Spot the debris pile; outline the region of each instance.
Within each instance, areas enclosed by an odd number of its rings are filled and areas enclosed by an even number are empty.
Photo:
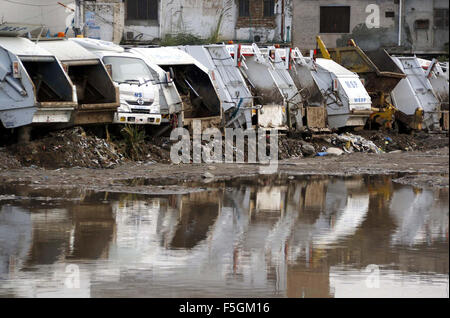
[[[161,137],[157,138],[156,137],[152,137],[147,140],[144,148],[145,152],[145,157],[144,161],[151,161],[161,163],[171,163],[170,155],[170,151],[171,143],[169,138],[165,137]]]
[[[431,134],[424,132],[418,132],[411,134],[400,134],[388,131],[360,131],[358,134],[372,141],[380,148],[387,152],[398,150],[407,151],[423,151],[442,148],[448,146],[448,134]]]
[[[75,127],[75,128],[51,133],[46,137],[29,142],[16,144],[8,147],[8,151],[12,154],[25,166],[31,166],[33,165],[51,169],[65,167],[111,168],[124,161],[124,156],[116,150],[115,145],[95,136],[88,136],[82,127]]]
[[[361,136],[352,134],[348,132],[340,135],[334,134],[331,137],[331,144],[340,148],[345,152],[350,153],[356,152],[373,153],[382,153],[383,151],[372,142],[373,141],[368,140]]]
[[[279,160],[291,158],[298,158],[303,157],[303,154],[302,149],[303,145],[307,145],[303,140],[287,138],[280,137],[278,141],[278,156]],[[315,152],[314,148],[312,148],[314,152]]]
[[[19,168],[22,166],[20,162],[16,159],[14,155],[8,153],[6,149],[7,148],[0,147],[0,170],[7,169],[12,169]]]

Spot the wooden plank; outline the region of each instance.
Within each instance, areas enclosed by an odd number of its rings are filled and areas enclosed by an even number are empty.
[[[446,112],[442,112],[443,114],[442,113],[443,119],[443,130],[444,130],[448,131],[449,129],[449,113],[448,111]]]
[[[307,124],[308,128],[326,128],[326,117],[327,115],[325,107],[306,107]]]

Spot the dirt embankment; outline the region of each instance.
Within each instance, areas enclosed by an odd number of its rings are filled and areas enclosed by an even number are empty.
[[[70,168],[64,168],[52,170],[34,167],[0,170],[0,183],[3,187],[24,186],[39,189],[71,189],[75,188],[98,191],[155,194],[185,193],[203,190],[217,182],[242,178],[253,178],[265,173],[260,169],[265,167],[257,164],[166,164],[146,162],[133,162],[129,161],[110,169]],[[340,156],[293,158],[280,161],[274,174],[282,178],[292,178],[310,175],[337,176],[366,175],[393,175],[400,183],[411,184],[417,186],[436,187],[447,186],[444,179],[448,179],[449,167],[449,148],[445,147],[436,150],[387,153],[376,154],[372,153],[352,153]]]
[[[68,168],[73,167],[100,168],[104,169],[113,167],[130,161],[128,153],[127,141],[119,136],[114,136],[111,138],[102,138],[80,127],[53,132],[27,143],[17,143],[0,149],[0,169],[12,169],[22,167],[40,167],[48,169]],[[170,146],[165,138],[146,138],[139,147],[139,152],[133,159],[137,161],[169,162],[170,156],[169,157]]]
[[[28,143],[14,144],[0,149],[0,169],[14,169],[22,167],[39,167],[50,169],[78,167],[91,168],[113,168],[126,163],[139,162],[169,164],[171,143],[168,137],[150,137],[143,135],[139,137],[133,137],[117,135],[105,137],[95,135],[92,131],[86,131],[80,127],[50,133]],[[398,134],[386,131],[362,131],[352,134],[326,134],[322,135],[302,134],[291,136],[279,136],[278,145],[278,159],[282,160],[331,154],[330,148],[338,149],[338,154],[347,155],[354,152],[373,153],[378,153],[398,151],[424,151],[446,147],[449,142],[448,135],[420,133],[412,135]],[[135,138],[134,142],[129,140]]]
[[[140,136],[135,144],[130,144],[129,139],[116,135],[104,138],[81,128],[73,128],[51,133],[27,143],[11,145],[0,149],[0,183],[4,186],[14,184],[48,188],[81,188],[100,191],[144,193],[148,194],[193,191],[193,184],[208,184],[238,177],[254,177],[260,175],[262,164],[172,164],[170,160],[171,141],[167,138],[161,138]],[[426,187],[448,187],[449,141],[448,136],[443,134],[426,134],[406,135],[375,131],[362,131],[354,134],[333,134],[317,135],[279,136],[279,163],[275,173],[282,177],[292,177],[302,175],[350,175],[373,174],[396,174],[395,182]],[[130,148],[134,153],[130,157]]]

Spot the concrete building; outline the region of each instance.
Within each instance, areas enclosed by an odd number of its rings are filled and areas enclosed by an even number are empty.
[[[320,35],[328,47],[345,46],[348,39],[352,38],[364,49],[376,49],[382,47],[393,53],[405,54],[436,55],[448,54],[449,20],[449,0],[253,0],[132,0],[62,1],[65,7],[52,0],[22,0],[18,2],[0,2],[0,23],[29,23],[43,26],[42,36],[53,36],[57,33],[67,31],[67,36],[73,36],[72,26],[78,23],[73,10],[78,2],[80,6],[79,25],[85,36],[116,42],[151,43],[171,35],[186,34],[207,40],[216,32],[221,41],[232,40],[246,42],[268,43],[281,42],[290,43],[302,49],[311,49],[316,47],[315,36]]]
[[[204,39],[210,38],[217,30],[220,40],[237,40],[249,42],[277,42],[290,41],[291,17],[292,17],[291,4],[292,0],[212,0],[208,1],[198,0],[105,0],[92,2],[84,0],[84,15],[86,19],[86,35],[116,42],[122,34],[124,41],[146,42],[164,38],[171,35],[188,34]]]
[[[416,0],[293,0],[293,45],[303,49],[312,49],[316,47],[315,35],[320,35],[325,44],[330,47],[345,46],[348,39],[353,38],[360,47],[367,50],[376,49],[382,47],[393,53],[437,54],[448,54],[449,20],[449,4],[447,0],[434,0],[430,1]]]

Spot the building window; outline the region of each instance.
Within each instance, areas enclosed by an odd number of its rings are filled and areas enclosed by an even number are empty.
[[[447,29],[449,26],[449,9],[434,9],[434,24],[436,28],[443,29]]]
[[[320,6],[320,33],[350,33],[350,6]]]
[[[264,0],[264,17],[271,17],[275,15],[275,0]]]
[[[127,16],[127,20],[158,20],[158,0],[127,0],[126,3]]]
[[[421,20],[416,20],[415,19],[414,26],[415,29],[419,29],[428,30],[430,25],[430,21],[428,19],[425,19]]]
[[[239,0],[239,17],[249,17],[250,15],[250,0]]]
[[[385,13],[385,17],[388,18],[395,18],[395,12],[393,11],[386,11]]]

